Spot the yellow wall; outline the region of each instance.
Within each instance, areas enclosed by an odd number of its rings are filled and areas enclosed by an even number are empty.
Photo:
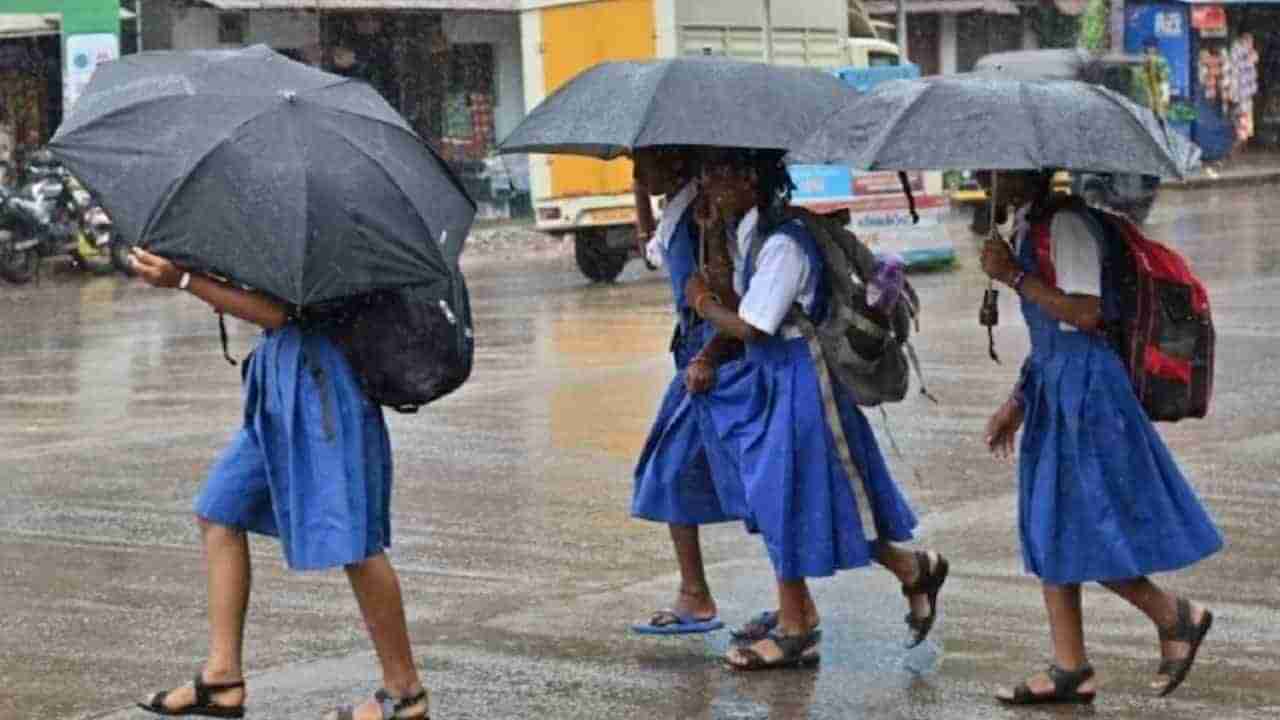
[[[648,59],[655,56],[655,28],[653,0],[601,0],[597,2],[548,8],[541,11],[542,44],[545,91],[548,96],[566,82],[584,70],[600,62],[615,60]],[[602,161],[586,158],[561,155],[550,157],[553,197],[626,193],[632,187],[631,164],[628,160]]]

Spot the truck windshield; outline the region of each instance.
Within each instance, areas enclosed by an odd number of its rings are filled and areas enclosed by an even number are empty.
[[[870,51],[868,54],[868,65],[871,67],[896,66],[900,64],[899,56],[893,53]]]

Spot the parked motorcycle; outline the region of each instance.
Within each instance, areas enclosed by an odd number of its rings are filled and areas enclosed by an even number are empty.
[[[0,186],[0,277],[15,283],[25,283],[34,278],[41,258],[70,254],[76,267],[96,272],[111,272],[112,264],[110,221],[88,192],[63,169],[47,151],[38,151],[31,156],[21,185]]]

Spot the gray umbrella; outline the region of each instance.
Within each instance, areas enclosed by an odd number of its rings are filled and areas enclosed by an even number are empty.
[[[1103,87],[1074,81],[1026,82],[977,73],[963,75],[886,82],[866,94],[850,99],[822,121],[818,130],[794,153],[792,160],[847,165],[868,170],[972,169],[1013,170],[1056,169],[1182,177],[1199,165],[1199,149],[1146,109]]]
[[[725,59],[696,57],[648,61],[608,62],[582,72],[537,106],[500,146],[501,153],[556,153],[584,155],[608,159],[622,155],[635,148],[670,145],[720,146],[785,149],[797,144],[813,130],[816,122],[854,92],[832,75],[808,68],[784,67]]]
[[[476,209],[456,178],[380,95],[366,84],[325,73],[258,46],[246,50],[142,53],[101,66],[50,144],[53,150],[100,198],[122,236],[188,267],[221,275],[299,306],[378,289],[434,282],[451,276]]]

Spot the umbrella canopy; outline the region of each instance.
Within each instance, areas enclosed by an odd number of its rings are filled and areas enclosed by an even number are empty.
[[[242,50],[144,53],[101,65],[49,146],[101,200],[122,236],[184,266],[221,275],[299,306],[385,288],[434,282],[452,275],[476,209],[455,176],[375,90],[365,84],[320,71],[258,46]]]
[[[816,121],[829,113],[854,91],[830,74],[808,68],[784,67],[725,59],[698,57],[602,63],[582,72],[537,106],[500,146],[500,153],[562,153],[613,159],[636,148],[668,145],[721,146],[767,149],[789,149],[813,131]]]
[[[887,82],[848,102],[821,122],[819,129],[793,154],[796,161],[841,164],[868,170],[972,169],[1011,170],[1056,169],[1182,177],[1199,164],[1199,149],[1146,109],[1105,88],[1080,82],[1028,82],[999,78],[984,72],[963,75]]]

